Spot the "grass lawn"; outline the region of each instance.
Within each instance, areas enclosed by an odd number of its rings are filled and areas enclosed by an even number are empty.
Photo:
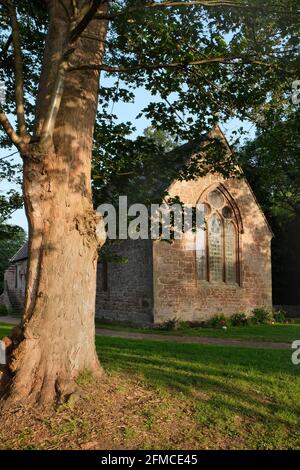
[[[96,337],[97,353],[107,373],[103,383],[94,387],[88,374],[81,376],[81,383],[86,390],[86,397],[73,406],[65,405],[51,415],[36,415],[23,421],[25,416],[11,413],[6,425],[0,432],[0,448],[26,448],[48,449],[60,448],[179,449],[300,449],[300,366],[294,366],[291,362],[291,350],[262,350],[147,341],[128,340],[119,338]],[[0,334],[6,334],[10,327],[1,325]]]
[[[9,325],[1,323],[0,324],[0,339],[7,335],[12,329],[13,325]]]
[[[137,374],[142,382],[157,390],[158,395],[172,397],[172,407],[160,402],[149,410],[153,431],[158,433],[162,418],[172,421],[172,415],[178,413],[178,426],[189,417],[189,426],[186,437],[187,441],[198,442],[201,448],[246,448],[257,449],[300,448],[300,366],[296,367],[291,362],[291,351],[238,349],[202,345],[137,341],[120,339],[97,337],[96,342],[99,354],[106,369],[115,373]],[[174,398],[178,405],[172,409]]]
[[[226,332],[222,329],[212,328],[200,328],[182,327],[178,329],[170,331],[150,328],[136,328],[114,323],[97,322],[95,327],[99,328],[135,332],[142,332],[148,334],[152,333],[165,335],[188,336],[196,336],[230,338],[244,340],[262,341],[283,342],[291,342],[297,339],[300,339],[300,323],[267,325],[256,325],[237,327],[229,327]]]
[[[300,339],[300,321],[296,319],[295,323],[289,324],[277,324],[273,325],[269,324],[265,325],[255,325],[240,327],[229,327],[226,332],[222,329],[212,328],[200,328],[182,327],[178,329],[170,331],[157,329],[158,328],[140,328],[127,326],[122,324],[114,323],[96,322],[96,327],[99,328],[120,331],[136,332],[140,333],[182,336],[197,336],[223,338],[229,338],[243,340],[282,342],[290,343],[296,340]],[[0,335],[4,336],[12,327],[0,323]],[[1,330],[4,328],[3,335]]]

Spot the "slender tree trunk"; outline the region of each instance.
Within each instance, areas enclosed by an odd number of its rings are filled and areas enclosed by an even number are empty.
[[[98,71],[74,71],[66,74],[63,95],[55,125],[52,144],[44,147],[38,143],[30,148],[30,152],[24,160],[24,195],[26,211],[29,223],[29,253],[26,297],[22,331],[19,344],[11,356],[9,367],[12,378],[9,391],[9,400],[29,400],[34,402],[49,403],[55,399],[66,397],[74,391],[76,378],[81,371],[88,370],[97,375],[102,373],[95,349],[94,315],[98,240],[96,230],[99,218],[92,206],[90,173],[91,167],[92,139],[98,98],[99,76]],[[59,1],[52,1],[50,9],[50,20],[36,112],[36,134],[40,134],[50,101],[50,97],[58,72],[59,63],[70,25],[65,11]],[[93,19],[81,38],[74,44],[75,50],[70,59],[73,64],[102,62],[107,25],[104,21]]]

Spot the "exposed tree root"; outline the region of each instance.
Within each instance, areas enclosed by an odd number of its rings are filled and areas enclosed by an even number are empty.
[[[102,376],[103,370],[100,365],[97,356],[89,367],[75,369],[68,354],[60,356],[46,347],[47,354],[45,354],[43,349],[40,345],[45,346],[45,342],[40,339],[24,339],[12,349],[9,340],[8,359],[8,364],[0,369],[0,395],[5,409],[19,402],[24,404],[45,406],[50,405],[57,405],[65,402],[72,396],[80,396],[80,388],[76,380],[78,376],[83,370],[87,370],[94,376],[98,378]]]

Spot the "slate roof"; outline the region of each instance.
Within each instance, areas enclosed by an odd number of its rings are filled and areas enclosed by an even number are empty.
[[[24,260],[28,258],[28,242],[25,242],[23,245],[16,253],[11,259],[10,262],[13,263]]]

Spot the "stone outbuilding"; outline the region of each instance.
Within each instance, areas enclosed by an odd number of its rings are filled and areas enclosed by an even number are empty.
[[[4,291],[0,297],[0,303],[4,304],[8,309],[13,311],[16,314],[21,314],[22,309],[24,300],[26,283],[27,260],[28,254],[28,246],[27,241],[16,253],[10,261],[10,265],[5,272],[4,277]]]

